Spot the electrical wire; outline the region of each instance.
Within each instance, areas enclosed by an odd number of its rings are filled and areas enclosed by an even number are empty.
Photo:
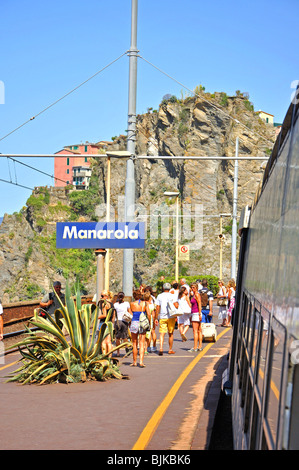
[[[85,84],[98,75],[125,55],[127,54],[127,50],[117,58],[112,61],[94,74],[90,77],[65,94],[54,102],[45,108],[16,128],[7,134],[0,138],[0,142],[21,128],[45,112],[58,103],[78,89]]]
[[[9,173],[10,181],[12,181],[11,173],[10,169],[9,160],[7,157],[8,169]]]
[[[0,178],[0,181],[3,182],[10,184],[12,184],[23,188],[28,189],[32,191],[35,189],[33,188],[31,188],[20,184],[16,182],[15,184],[14,182],[3,179]]]
[[[60,181],[66,183],[68,182],[66,181],[61,179],[36,168],[22,162],[11,157],[6,157],[11,160],[13,160],[12,161],[20,164],[34,170],[35,171],[50,177],[55,180]]]
[[[39,116],[71,94],[98,75],[125,55],[127,54],[127,50],[125,52],[105,66],[90,77],[65,94],[54,102],[49,105],[38,113],[7,134],[0,138],[0,142]],[[46,173],[36,168],[30,166],[24,163],[14,159],[11,157],[7,157],[7,159],[11,159],[14,163],[15,177],[16,183],[12,182],[11,173],[9,163],[8,164],[9,173],[11,182],[0,178],[0,181],[12,184],[28,189],[32,190],[34,189],[17,183],[17,178],[15,166],[15,162],[25,166],[35,171],[39,172],[56,180],[61,182],[68,183],[65,181],[52,175]]]
[[[68,92],[35,115],[13,130],[7,134],[0,138],[0,142],[36,118],[45,112],[68,96],[85,84],[98,75],[107,68],[113,64],[129,52],[126,51],[87,79]],[[184,88],[190,92],[194,95],[200,98],[204,101],[208,103],[222,113],[232,120],[244,127],[248,132],[255,132],[250,129],[244,124],[239,121],[235,118],[231,116],[213,103],[209,101],[204,99],[203,96],[199,95],[195,92],[180,82],[176,79],[165,72],[140,55],[137,56],[139,57],[158,71],[177,83]],[[14,161],[14,166],[16,183],[10,181],[0,179],[0,181],[17,185],[28,189],[32,189],[17,183],[17,179],[15,167],[15,162],[41,173],[54,179],[66,183],[66,181],[44,172],[38,169],[16,160],[11,157],[6,157]],[[209,191],[209,190],[202,182],[198,181],[198,183],[205,187],[205,189]],[[267,142],[271,142],[262,136],[259,136]],[[9,168],[9,174],[10,172],[10,166]],[[143,133],[140,129],[138,130]],[[191,177],[190,173],[188,176]],[[11,179],[11,173],[10,176]]]

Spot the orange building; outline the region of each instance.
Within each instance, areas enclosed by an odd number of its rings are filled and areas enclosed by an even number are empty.
[[[88,142],[74,145],[66,146],[61,150],[55,153],[54,160],[54,169],[55,187],[61,187],[65,186],[69,184],[73,184],[73,167],[90,167],[89,157],[77,156],[78,155],[95,155],[100,153],[104,150],[105,151],[112,142],[101,141],[97,143],[90,143]],[[60,155],[65,155],[65,158],[60,157]]]

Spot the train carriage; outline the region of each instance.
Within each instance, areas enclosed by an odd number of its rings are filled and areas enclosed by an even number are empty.
[[[288,110],[265,171],[263,180],[251,207],[245,207],[240,218],[239,231],[241,238],[238,269],[236,303],[233,325],[233,336],[229,367],[227,373],[228,379],[224,388],[231,391],[234,449],[299,449],[299,271],[298,266],[299,242],[299,108],[297,100],[293,101]]]

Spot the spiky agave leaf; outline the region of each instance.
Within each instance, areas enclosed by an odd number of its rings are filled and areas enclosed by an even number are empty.
[[[18,347],[25,346],[29,350],[22,353],[22,366],[9,381],[17,381],[23,383],[39,382],[41,384],[63,378],[65,382],[78,381],[78,371],[79,369],[82,382],[86,380],[86,374],[92,375],[97,378],[122,377],[116,365],[118,360],[110,357],[112,352],[130,345],[130,343],[123,343],[105,355],[101,354],[101,346],[103,338],[107,329],[109,334],[113,335],[113,325],[110,319],[114,309],[109,310],[105,322],[100,329],[97,341],[95,341],[97,325],[98,309],[94,304],[81,305],[81,299],[77,290],[76,302],[70,297],[70,290],[67,283],[66,290],[66,306],[62,304],[61,299],[56,295],[60,303],[60,308],[55,311],[54,318],[47,313],[45,318],[39,317],[36,310],[30,323],[39,328],[35,333],[28,329],[27,337],[18,343]],[[69,333],[69,342],[62,332],[61,323]],[[71,376],[77,374],[75,378]]]
[[[46,382],[54,378],[55,377],[56,377],[63,372],[67,370],[66,366],[65,368],[60,369],[56,371],[55,372],[48,375],[49,376],[44,377],[40,383],[40,385],[42,385]]]

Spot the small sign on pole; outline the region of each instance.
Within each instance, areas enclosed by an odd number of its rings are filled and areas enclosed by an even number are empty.
[[[179,260],[182,261],[188,261],[190,259],[189,256],[190,251],[189,249],[189,245],[180,245],[179,248]]]

